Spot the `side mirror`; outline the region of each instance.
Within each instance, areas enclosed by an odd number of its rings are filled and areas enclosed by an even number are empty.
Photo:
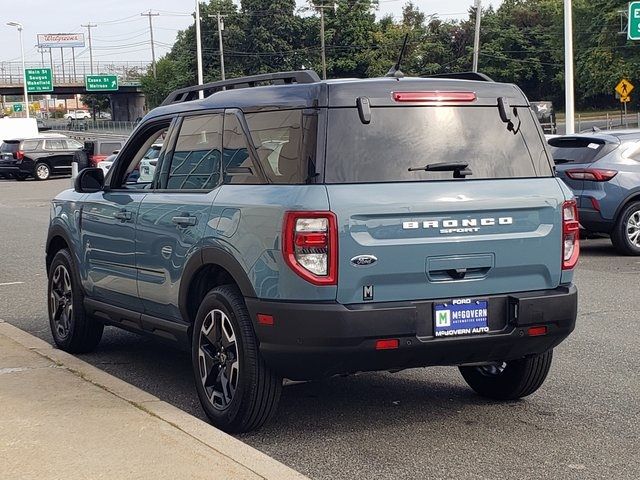
[[[75,179],[74,184],[74,190],[79,193],[94,193],[100,191],[104,186],[104,171],[100,168],[86,168],[79,172],[79,173]]]

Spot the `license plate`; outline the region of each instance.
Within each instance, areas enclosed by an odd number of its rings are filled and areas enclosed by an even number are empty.
[[[441,337],[467,335],[482,334],[489,332],[488,321],[488,301],[484,300],[458,299],[445,303],[436,303],[434,306],[434,332],[436,337]]]

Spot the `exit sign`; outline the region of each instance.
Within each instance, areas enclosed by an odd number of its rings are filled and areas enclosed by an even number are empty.
[[[86,90],[90,92],[101,91],[118,91],[118,77],[115,75],[85,75],[85,86]]]
[[[629,4],[628,25],[628,39],[633,40],[640,40],[640,1],[634,1]]]

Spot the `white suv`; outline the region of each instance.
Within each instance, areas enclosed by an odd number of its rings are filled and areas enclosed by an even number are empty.
[[[76,110],[74,111],[70,111],[66,114],[64,116],[65,119],[73,119],[77,120],[82,119],[90,119],[91,117],[90,113],[86,110]]]

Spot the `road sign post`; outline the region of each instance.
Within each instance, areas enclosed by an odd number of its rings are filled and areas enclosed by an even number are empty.
[[[53,90],[52,72],[50,68],[39,68],[35,69],[25,69],[25,77],[28,93],[52,92]]]
[[[118,77],[115,75],[101,75],[85,75],[85,87],[88,92],[96,92],[113,91],[117,91],[119,87],[118,81]]]
[[[628,22],[628,39],[633,40],[640,40],[640,1],[634,1],[629,3]]]
[[[620,82],[616,85],[615,90],[620,96],[620,101],[624,107],[624,120],[620,123],[624,123],[628,128],[627,113],[627,104],[630,100],[630,95],[634,88],[634,85],[629,81],[623,78]],[[640,2],[634,2],[639,4],[639,8],[640,6]],[[638,11],[640,12],[640,7]],[[631,16],[630,21],[631,23]]]

